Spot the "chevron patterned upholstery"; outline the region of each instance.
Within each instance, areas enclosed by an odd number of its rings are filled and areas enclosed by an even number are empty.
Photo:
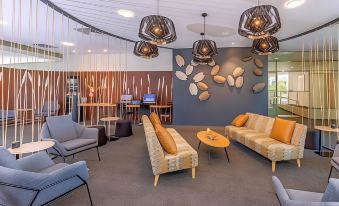
[[[270,137],[271,132],[273,125],[275,119],[273,118],[255,114],[251,113],[246,113],[249,115],[249,119],[246,123],[244,127],[237,127],[229,125],[225,127],[225,134],[229,137],[235,140],[274,162],[285,160],[299,159],[303,158],[304,149],[307,127],[301,124],[297,124],[294,131],[290,145],[283,143],[271,138]]]

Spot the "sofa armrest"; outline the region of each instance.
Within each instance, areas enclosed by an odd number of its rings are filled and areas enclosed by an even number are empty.
[[[55,149],[58,154],[59,156],[59,153],[62,155],[66,154],[67,152],[65,148],[58,140],[54,139],[45,139],[42,141],[52,141],[54,142],[54,146],[51,148],[47,149],[48,152],[52,151],[50,150],[55,151]]]
[[[80,138],[87,139],[94,139],[98,140],[98,129],[96,128],[85,128],[84,130],[83,128],[82,134],[81,132]]]
[[[48,139],[52,138],[51,137],[47,123],[44,123],[42,127],[41,134],[41,139],[43,140]]]
[[[24,189],[27,190],[37,191],[39,190],[39,186],[44,184],[47,182],[48,178],[48,174],[41,173],[31,172],[20,170],[12,169],[0,166],[0,184],[6,186]]]
[[[74,178],[79,178],[79,180],[87,182],[89,178],[89,175],[87,166],[85,161],[80,161],[59,169],[52,172],[48,173],[48,180],[43,184],[39,185],[39,189],[45,189],[53,186],[69,179]]]
[[[40,152],[35,154],[19,159],[17,161],[20,166],[21,169],[26,171],[33,172],[37,172],[41,170],[52,166],[54,163],[46,152]]]
[[[274,189],[278,199],[281,205],[284,205],[284,202],[290,200],[290,197],[289,197],[287,192],[281,182],[276,176],[272,176],[272,180],[273,186]]]
[[[339,144],[337,144],[334,151],[333,156],[334,157],[339,157]]]

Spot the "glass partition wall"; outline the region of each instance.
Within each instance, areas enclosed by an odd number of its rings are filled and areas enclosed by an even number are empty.
[[[268,114],[273,117],[280,117],[286,119],[293,120],[308,126],[309,131],[315,128],[319,130],[319,127],[325,127],[332,131],[320,130],[323,137],[323,141],[322,145],[332,148],[335,146],[338,139],[338,133],[336,129],[339,125],[339,82],[338,51],[339,45],[338,41],[339,27],[337,24],[320,30],[314,33],[292,40],[280,43],[281,45],[288,44],[300,45],[298,49],[297,45],[295,51],[285,52],[279,52],[273,55],[269,56],[268,81],[269,103]]]

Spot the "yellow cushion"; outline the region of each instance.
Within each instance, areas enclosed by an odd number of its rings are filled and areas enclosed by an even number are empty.
[[[150,120],[154,128],[155,128],[157,124],[160,124],[161,126],[161,121],[156,113],[152,112],[149,117]]]
[[[176,143],[171,135],[167,130],[167,129],[160,125],[161,124],[156,124],[155,129],[157,137],[163,149],[168,153],[174,155],[176,155],[177,151]]]
[[[246,123],[249,118],[249,116],[245,114],[240,114],[242,115],[239,115],[233,120],[231,124],[234,126],[239,127],[241,127]]]
[[[291,144],[291,139],[295,128],[296,122],[294,121],[285,120],[280,118],[275,118],[271,134],[271,138],[275,139],[286,144]]]

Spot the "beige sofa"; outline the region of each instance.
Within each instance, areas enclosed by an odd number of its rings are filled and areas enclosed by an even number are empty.
[[[154,186],[156,187],[159,179],[159,175],[162,174],[175,171],[192,168],[192,178],[195,179],[195,169],[198,165],[198,154],[185,140],[175,129],[171,128],[167,128],[168,132],[170,133],[174,140],[176,144],[177,148],[177,154],[173,155],[169,154],[164,151],[157,138],[154,128],[149,119],[145,114],[142,118],[145,134],[148,149],[152,167],[153,173],[155,177],[154,182]]]
[[[273,118],[255,114],[251,113],[246,113],[250,116],[244,127],[237,127],[230,125],[225,127],[225,134],[229,137],[235,140],[260,154],[272,161],[272,172],[275,172],[276,162],[286,160],[296,160],[299,168],[300,166],[300,159],[303,158],[304,149],[307,127],[301,124],[296,124],[294,132],[291,141],[290,145],[283,143],[271,138],[270,137],[271,132],[273,125],[275,119]]]

